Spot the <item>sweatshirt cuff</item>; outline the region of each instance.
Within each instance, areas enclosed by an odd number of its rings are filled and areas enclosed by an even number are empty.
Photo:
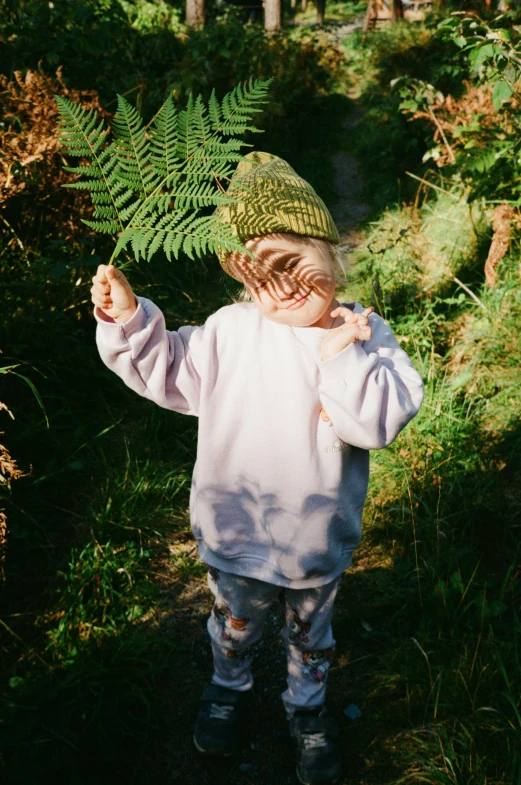
[[[147,318],[143,302],[144,298],[136,297],[138,303],[138,307],[130,319],[123,323],[118,323],[108,317],[96,306],[94,310],[94,316],[98,324],[97,328],[106,343],[114,347],[121,347],[126,346],[131,335],[138,332],[144,328],[146,324]]]
[[[323,361],[318,361],[318,367],[320,371],[321,377],[324,381],[329,380],[346,380],[351,374],[351,369],[357,368],[359,371],[361,363],[367,364],[369,356],[360,344],[366,343],[364,342],[353,342],[335,355]],[[369,362],[372,366],[372,361]]]

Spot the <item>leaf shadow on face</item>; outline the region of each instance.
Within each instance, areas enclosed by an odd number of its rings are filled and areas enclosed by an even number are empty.
[[[333,266],[330,260],[323,259],[318,263],[305,259],[300,250],[293,250],[282,247],[262,247],[266,237],[258,237],[247,241],[246,246],[253,256],[237,253],[229,255],[228,265],[233,275],[251,291],[254,297],[264,293],[276,300],[284,300],[298,294],[302,296],[312,291],[324,297],[330,295],[335,278]],[[297,240],[319,254],[321,253],[307,238],[302,237]],[[270,241],[280,239],[287,242],[287,236],[283,234],[274,234],[269,236]]]

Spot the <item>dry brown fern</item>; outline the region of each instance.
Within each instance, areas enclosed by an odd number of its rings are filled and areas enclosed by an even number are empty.
[[[74,198],[59,186],[71,179],[63,169],[63,162],[56,133],[58,110],[54,95],[59,95],[81,103],[86,108],[94,107],[104,118],[109,116],[100,106],[97,92],[93,90],[83,91],[73,90],[62,81],[62,67],[57,68],[55,76],[44,74],[40,67],[37,71],[29,70],[24,73],[16,71],[12,80],[0,73],[0,90],[2,97],[0,114],[0,210],[12,198],[23,192],[32,198],[33,205],[29,212],[27,224],[35,219],[34,201],[38,204],[38,220],[50,220],[53,225],[60,228],[60,234],[67,239],[76,233],[81,226],[79,215],[87,205],[87,196],[74,194]]]
[[[494,232],[484,269],[487,286],[494,287],[497,279],[497,269],[499,262],[507,253],[509,249],[512,229],[515,225],[519,229],[521,222],[521,217],[516,209],[508,203],[503,203],[494,208],[491,219],[492,227]]]
[[[5,487],[9,488],[11,481],[16,480],[26,475],[17,465],[6,447],[0,443],[0,490]],[[7,536],[8,532],[7,525],[7,517],[4,508],[0,508],[0,572],[3,579],[5,575],[4,569],[5,565],[7,545]],[[4,403],[0,402],[0,409],[6,409],[11,416],[13,415]],[[4,432],[0,432],[1,437]]]
[[[0,74],[0,88],[2,92],[2,112],[3,128],[0,132],[0,203],[26,188],[28,183],[47,190],[50,176],[54,187],[58,184],[55,179],[67,180],[59,159],[59,143],[56,136],[56,123],[58,112],[54,96],[58,94],[81,103],[87,107],[93,107],[103,114],[96,91],[79,91],[71,89],[62,81],[62,68],[58,67],[55,78],[45,74],[41,71],[27,71],[24,76],[21,71],[15,71],[13,81]]]
[[[463,96],[457,99],[450,95],[442,96],[441,93],[430,106],[430,112],[419,110],[410,116],[410,120],[423,119],[434,125],[433,139],[440,147],[440,153],[436,160],[436,166],[441,167],[454,163],[453,154],[458,148],[462,148],[467,138],[461,134],[461,130],[470,126],[479,118],[479,124],[482,130],[490,129],[498,126],[498,114],[492,102],[492,88],[484,85],[472,86],[468,81],[464,81],[466,91]],[[508,126],[508,118],[503,118],[501,122],[505,133],[511,130]],[[514,107],[517,103],[512,99],[511,103]]]

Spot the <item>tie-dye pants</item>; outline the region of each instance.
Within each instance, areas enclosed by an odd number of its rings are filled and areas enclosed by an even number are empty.
[[[286,622],[281,632],[287,650],[287,688],[281,697],[289,715],[297,708],[309,708],[322,705],[325,700],[325,685],[335,646],[331,628],[331,619],[339,578],[324,586],[308,589],[295,590],[228,573],[210,567],[208,573],[208,585],[215,599],[207,626],[212,645],[214,664],[212,683],[242,691],[252,688],[253,680],[251,671],[252,649],[255,643],[260,640],[266,615],[280,592],[284,592]]]

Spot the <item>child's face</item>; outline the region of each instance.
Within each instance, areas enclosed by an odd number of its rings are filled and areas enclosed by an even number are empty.
[[[254,302],[266,318],[278,323],[302,327],[308,326],[329,328],[333,319],[328,315],[338,304],[334,297],[336,282],[332,262],[324,257],[320,250],[313,245],[271,235],[249,240],[244,245],[255,254],[255,262],[247,258],[233,264],[233,272],[238,274],[251,294]]]

